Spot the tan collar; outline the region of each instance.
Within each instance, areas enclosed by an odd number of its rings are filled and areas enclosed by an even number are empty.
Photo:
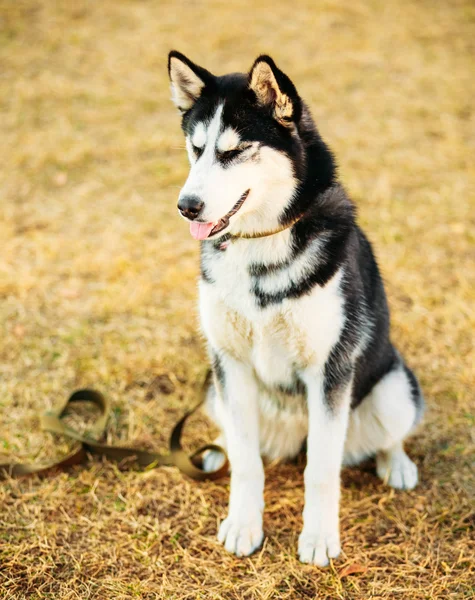
[[[253,239],[267,237],[277,234],[290,228],[298,222],[302,218],[304,213],[302,213],[288,223],[275,230],[270,230],[262,232],[251,233],[247,234],[246,233],[234,234],[230,234],[229,242],[235,239]]]

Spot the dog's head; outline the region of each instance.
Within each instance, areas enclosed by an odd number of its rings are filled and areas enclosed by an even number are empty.
[[[260,56],[254,63],[249,73],[215,76],[176,51],[169,53],[168,65],[173,100],[182,114],[182,123],[191,168],[188,178],[179,195],[178,210],[190,223],[190,232],[195,239],[215,238],[227,233],[258,233],[282,223],[284,213],[303,181],[306,164],[309,131],[316,135],[310,116],[291,81],[268,56]]]

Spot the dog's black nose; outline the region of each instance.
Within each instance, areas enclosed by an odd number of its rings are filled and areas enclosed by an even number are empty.
[[[202,210],[205,203],[196,196],[191,195],[189,196],[185,196],[179,200],[178,205],[178,209],[183,216],[190,220],[196,219]]]

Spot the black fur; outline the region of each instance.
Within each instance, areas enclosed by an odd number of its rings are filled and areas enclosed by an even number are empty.
[[[411,369],[407,365],[403,363],[404,369],[410,383],[412,396],[413,401],[416,407],[416,418],[415,425],[421,421],[425,408],[423,397],[418,381],[415,375]]]
[[[300,378],[297,373],[294,373],[292,380],[287,384],[281,384],[279,387],[279,391],[291,396],[306,395],[306,387],[304,383]]]
[[[287,298],[297,298],[309,292],[317,285],[323,287],[335,274],[345,261],[348,238],[354,226],[353,209],[349,201],[336,203],[334,198],[329,203],[328,199],[334,196],[342,196],[342,189],[333,186],[320,195],[319,200],[307,210],[305,217],[298,221],[292,229],[292,244],[293,252],[291,257],[285,264],[279,265],[274,264],[268,265],[251,265],[249,270],[253,280],[253,291],[260,307],[264,308],[272,304],[276,304]],[[313,269],[298,281],[276,294],[267,294],[261,291],[259,285],[259,280],[270,272],[274,272],[291,264],[292,260],[304,252],[312,241],[324,235],[326,240],[321,252],[315,255]],[[335,212],[335,203],[339,210]]]
[[[225,386],[225,371],[220,358],[217,353],[213,352],[212,355],[212,370],[216,377],[218,383],[221,387],[223,390]]]
[[[200,274],[203,281],[210,284],[215,283],[214,279],[212,277],[209,272],[209,268],[207,267],[205,255],[203,251],[201,254],[200,267]]]

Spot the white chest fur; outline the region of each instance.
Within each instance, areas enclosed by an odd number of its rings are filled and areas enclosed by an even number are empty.
[[[268,262],[271,255],[273,263],[286,260],[289,252],[286,237],[279,240],[243,240],[231,245],[225,252],[206,257],[205,269],[213,283],[200,282],[200,312],[203,331],[214,351],[228,353],[237,359],[250,363],[261,382],[270,388],[290,385],[296,374],[310,368],[317,370],[322,369],[332,348],[338,341],[344,322],[343,301],[340,290],[342,271],[338,272],[324,287],[315,286],[309,293],[261,308],[254,293],[255,279],[250,274],[249,268],[251,264]],[[273,274],[262,284],[274,292],[289,286],[297,270],[301,273],[306,264],[301,260],[297,263],[293,262],[277,276]]]

